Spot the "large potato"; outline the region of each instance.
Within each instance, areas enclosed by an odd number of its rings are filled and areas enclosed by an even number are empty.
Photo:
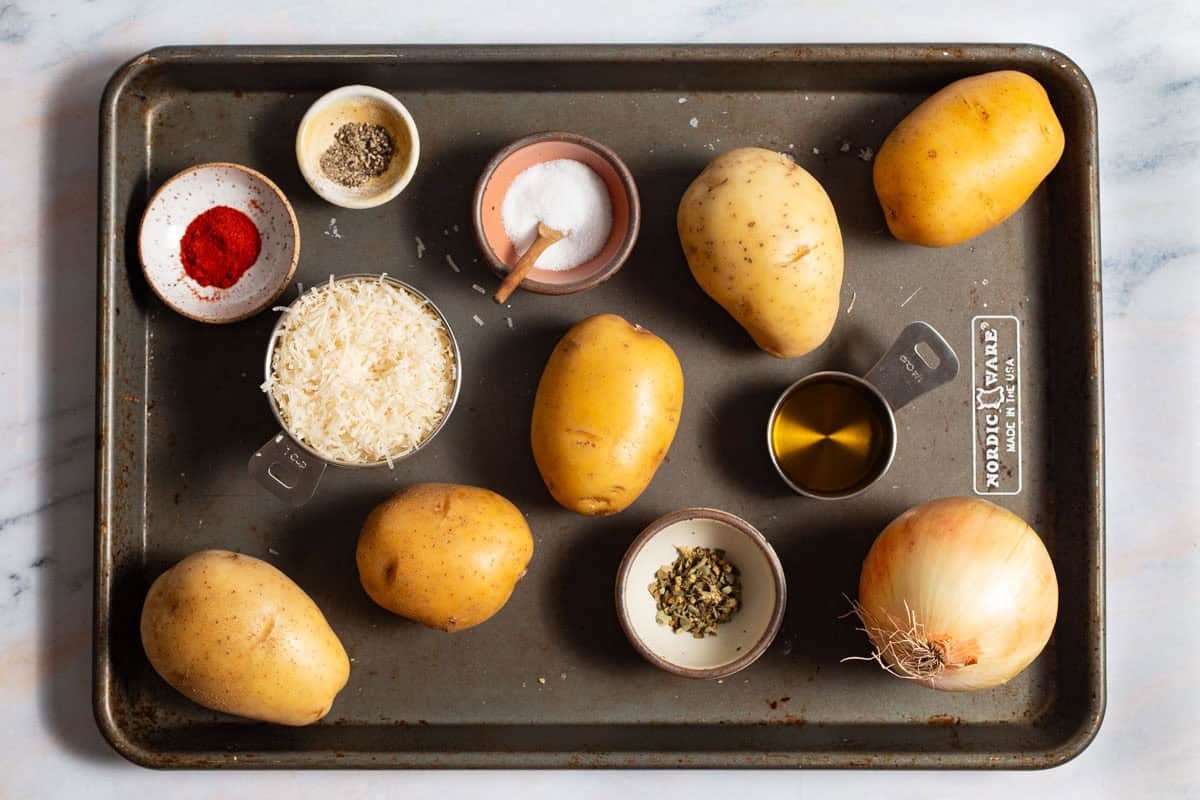
[[[748,332],[759,347],[776,357],[797,357],[816,349],[829,336],[838,313],[844,260],[842,238],[832,203],[819,182],[785,155],[761,148],[741,148],[725,153],[710,163],[685,192],[677,212],[678,232],[691,272],[703,290],[730,313]]]
[[[563,506],[578,513],[597,516],[617,513],[632,504],[648,485],[663,460],[676,432],[683,403],[683,374],[677,356],[665,341],[643,328],[609,313],[585,319],[567,332],[551,354],[537,387],[532,420],[532,447],[536,464],[551,495]]]
[[[438,630],[459,631],[478,625],[496,614],[507,602],[533,555],[533,538],[523,515],[511,502],[494,492],[476,487],[433,483],[413,485],[401,490],[372,511],[361,530],[356,557],[361,584],[372,600],[387,610]]]
[[[201,706],[253,719],[293,726],[306,725],[324,717],[349,677],[349,662],[344,648],[317,606],[304,591],[274,566],[255,558],[227,551],[211,550],[191,554],[158,577],[149,590],[141,617],[141,640],[151,664],[167,683]]]
[[[1064,133],[1044,89],[1034,78],[1017,71],[998,71],[955,81],[921,103],[887,136],[874,161],[874,186],[891,234],[903,241],[933,247],[956,245],[997,226],[1020,208],[1057,163],[1064,150]]]

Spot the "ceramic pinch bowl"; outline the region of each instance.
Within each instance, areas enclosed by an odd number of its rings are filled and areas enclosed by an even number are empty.
[[[374,87],[362,85],[350,85],[333,90],[320,97],[306,112],[298,127],[295,145],[298,166],[305,180],[315,193],[332,204],[349,209],[366,209],[381,205],[393,199],[406,188],[414,176],[420,158],[420,141],[417,127],[407,108],[392,94]],[[327,177],[320,167],[321,157],[335,141],[334,137],[343,124],[359,122],[378,125],[388,130],[394,147],[394,155],[386,171],[359,186],[351,187],[344,186]]]
[[[558,271],[533,268],[519,286],[521,290],[550,295],[565,295],[593,288],[615,275],[627,260],[636,242],[640,228],[640,201],[633,175],[620,157],[610,148],[593,139],[576,133],[552,131],[533,134],[519,139],[497,152],[485,167],[476,185],[472,216],[477,242],[490,268],[502,280],[516,264],[520,257],[504,228],[502,210],[504,198],[516,177],[531,166],[553,160],[570,159],[586,164],[602,179],[608,191],[612,209],[612,227],[604,246],[596,257],[571,269]]]
[[[138,240],[139,256],[146,279],[157,296],[169,307],[190,319],[208,323],[229,323],[246,319],[269,307],[281,295],[295,273],[300,251],[300,231],[292,206],[279,188],[263,174],[235,163],[207,163],[188,168],[172,177],[154,193],[142,217]],[[261,249],[256,260],[237,282],[228,288],[201,285],[186,274],[181,255],[181,241],[190,223],[199,215],[217,206],[228,206],[247,215],[259,231]]]
[[[650,663],[677,676],[696,679],[716,679],[728,677],[751,665],[767,650],[780,629],[786,605],[786,583],[783,568],[773,548],[753,525],[732,514],[715,509],[692,508],[676,511],[657,520],[640,533],[625,554],[618,571],[615,594],[620,625],[636,651]],[[718,625],[717,634],[698,639],[687,633],[678,633],[656,621],[657,600],[648,592],[658,569],[676,561],[678,546],[717,548],[739,569],[742,591],[741,607],[728,622]]]

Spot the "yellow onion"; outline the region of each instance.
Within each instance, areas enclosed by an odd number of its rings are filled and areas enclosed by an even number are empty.
[[[982,499],[963,497],[936,500],[908,510],[888,525],[875,541],[863,563],[856,612],[876,651],[869,657],[892,674],[941,690],[956,691],[990,688],[1007,682],[1034,661],[1049,640],[1057,616],[1058,588],[1054,568],[1046,548],[1036,532],[1019,516]]]

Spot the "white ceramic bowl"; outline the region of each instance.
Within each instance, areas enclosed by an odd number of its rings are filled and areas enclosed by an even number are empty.
[[[651,524],[635,539],[623,559],[617,575],[616,596],[619,620],[632,645],[647,661],[671,673],[687,678],[712,679],[727,677],[749,666],[766,651],[780,629],[786,604],[786,585],[783,569],[771,545],[753,526],[736,516],[716,509],[692,508],[670,513]],[[675,633],[670,627],[656,623],[657,603],[648,590],[658,569],[675,561],[677,546],[700,546],[724,550],[728,559],[739,569],[742,588],[742,608],[727,622],[718,626],[718,634],[698,639],[687,633]]]
[[[411,181],[419,161],[420,145],[417,127],[406,107],[390,93],[370,86],[350,85],[328,92],[313,103],[302,119],[297,132],[295,148],[299,168],[308,185],[321,197],[332,204],[349,209],[365,209],[381,205],[396,197]],[[334,136],[343,123],[362,122],[380,125],[388,130],[397,151],[387,171],[357,187],[346,187],[326,177],[320,167],[320,157],[334,142]]]
[[[142,217],[139,238],[139,254],[148,284],[163,302],[182,315],[201,322],[226,323],[247,319],[268,307],[281,295],[295,273],[300,247],[299,227],[290,203],[275,184],[256,170],[233,163],[208,163],[186,169],[169,179],[152,197]],[[216,206],[228,206],[246,214],[257,227],[262,241],[258,259],[234,285],[226,289],[202,286],[185,273],[179,246],[189,224],[202,213]]]

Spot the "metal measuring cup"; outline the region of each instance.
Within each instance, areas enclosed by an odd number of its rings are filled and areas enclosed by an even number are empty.
[[[313,497],[328,465],[354,469],[377,467],[388,463],[386,459],[368,463],[347,462],[322,456],[292,434],[282,416],[272,392],[266,391],[269,406],[281,430],[251,456],[248,465],[249,475],[278,498],[294,506],[301,506]],[[445,425],[456,405],[462,383],[461,356],[457,340],[445,315],[424,293],[409,284],[385,275],[349,274],[334,279],[335,283],[356,280],[383,281],[410,292],[426,304],[440,320],[450,342],[453,359],[454,383],[450,401],[441,419],[431,432],[414,448],[391,459],[393,463],[409,458],[429,444]],[[282,312],[273,330],[266,349],[265,380],[270,382],[275,348],[282,332],[282,326],[293,306],[300,301],[301,295]],[[327,286],[327,281],[308,289],[305,294]]]
[[[914,322],[904,328],[897,339],[880,360],[862,377],[839,371],[824,371],[811,374],[796,381],[783,392],[772,409],[767,428],[767,446],[773,465],[788,486],[801,495],[824,500],[849,498],[864,492],[888,471],[895,456],[897,432],[895,412],[922,395],[942,386],[955,378],[959,369],[958,357],[947,341],[931,326],[924,322]],[[781,463],[774,439],[774,428],[784,405],[795,393],[818,382],[843,383],[860,390],[875,402],[874,415],[883,428],[883,451],[877,455],[861,479],[843,490],[823,491],[801,485],[791,478]]]

